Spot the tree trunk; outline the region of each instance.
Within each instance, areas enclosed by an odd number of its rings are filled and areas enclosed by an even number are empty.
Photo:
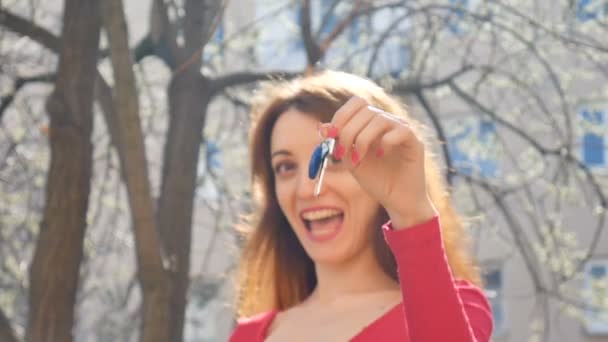
[[[35,253],[30,269],[30,282],[28,328],[27,333],[28,341],[51,341],[55,342],[72,341],[75,303],[79,277],[79,268],[83,253],[83,245],[90,188],[92,153],[91,135],[93,122],[93,89],[95,77],[100,25],[97,0],[65,0],[59,64],[55,88],[47,103],[51,129],[50,138],[51,158],[46,187],[46,201]]]
[[[8,319],[2,310],[0,310],[0,341],[5,342],[17,342],[17,338],[15,336],[12,328]]]
[[[221,1],[187,0],[185,4],[185,16],[182,24],[184,41],[183,47],[173,51],[177,64],[168,91],[170,118],[168,135],[164,150],[161,196],[158,205],[158,223],[161,235],[170,266],[170,341],[182,341],[189,283],[192,214],[196,183],[198,159],[207,109],[211,96],[208,80],[202,77],[200,70],[202,63],[202,49],[221,13]],[[174,49],[178,46],[175,40]]]
[[[189,73],[184,73],[172,81],[169,91],[169,104],[171,119],[164,155],[162,194],[159,203],[158,219],[165,248],[169,257],[171,286],[170,323],[170,341],[182,341],[187,294],[189,283],[192,215],[199,153],[209,96],[205,92],[204,81],[199,74]]]
[[[121,0],[104,0],[100,6],[104,25],[108,38],[115,82],[116,124],[118,135],[118,151],[127,188],[135,240],[138,275],[143,297],[142,328],[140,340],[147,342],[162,342],[169,341],[169,305],[168,278],[163,266],[160,240],[158,234],[151,195],[143,135],[140,121],[138,97],[131,53],[129,48],[127,26]]]

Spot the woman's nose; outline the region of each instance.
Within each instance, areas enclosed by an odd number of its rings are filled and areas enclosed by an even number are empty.
[[[298,198],[310,198],[314,197],[314,190],[316,183],[317,179],[310,179],[307,172],[301,172],[298,176],[297,188],[296,190]]]

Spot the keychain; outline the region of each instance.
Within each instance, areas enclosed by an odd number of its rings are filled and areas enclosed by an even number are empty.
[[[317,182],[315,186],[314,193],[315,197],[319,196],[321,188],[326,167],[327,167],[328,159],[332,157],[336,141],[335,138],[326,138],[317,146],[313,152],[309,165],[309,178],[314,179],[318,177]]]

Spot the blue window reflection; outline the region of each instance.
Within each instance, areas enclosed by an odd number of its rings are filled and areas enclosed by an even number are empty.
[[[448,137],[448,150],[453,168],[459,173],[468,176],[480,176],[484,178],[495,178],[498,173],[498,167],[495,153],[490,152],[491,149],[496,147],[496,128],[494,122],[485,120],[481,121],[473,120],[469,120],[458,124]]]
[[[505,332],[506,326],[506,312],[504,304],[503,283],[503,275],[501,269],[494,269],[484,274],[485,293],[491,307],[494,324],[494,335],[499,335]]]
[[[582,159],[585,164],[592,167],[604,166],[606,162],[606,155],[604,131],[605,113],[600,110],[593,110],[585,108],[580,111],[580,116],[582,120],[583,133],[582,140]]]
[[[333,31],[336,26],[338,21],[334,11],[333,12],[332,5],[335,0],[321,0],[321,8],[320,17],[321,25],[320,31],[322,39],[326,37]]]
[[[603,335],[608,334],[608,261],[604,260],[596,260],[587,265],[586,270],[586,289],[587,309],[585,314],[586,322],[586,329],[589,334],[596,335]]]
[[[469,0],[449,0],[450,5],[458,8],[453,9],[447,19],[447,26],[450,31],[455,34],[459,34],[463,33],[463,29],[461,23],[465,16],[465,11],[469,5]]]
[[[604,15],[608,14],[608,1],[596,0],[578,0],[576,4],[576,17],[579,21],[583,22],[600,19]]]

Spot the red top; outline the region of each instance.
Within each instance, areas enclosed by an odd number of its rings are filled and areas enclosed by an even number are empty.
[[[390,222],[383,226],[384,236],[397,262],[401,290],[403,298],[402,302],[364,328],[350,340],[356,342],[372,341],[427,342],[442,341],[459,342],[486,342],[490,340],[493,326],[491,310],[488,301],[480,289],[466,281],[454,280],[445,254],[438,216],[429,221],[407,229],[397,230],[391,229]],[[268,329],[278,312],[274,310],[253,317],[239,320],[238,325],[230,338],[230,342],[262,342],[266,337]]]

